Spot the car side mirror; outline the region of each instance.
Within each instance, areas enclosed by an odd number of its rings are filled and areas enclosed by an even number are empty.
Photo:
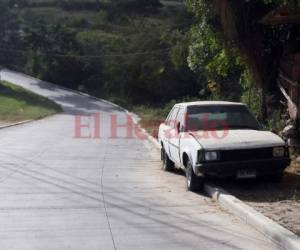
[[[177,131],[178,135],[181,131],[180,132],[181,125],[179,121],[176,126]]]
[[[181,122],[178,122],[176,126],[176,129],[178,134],[185,131],[185,130],[184,126],[179,123]]]

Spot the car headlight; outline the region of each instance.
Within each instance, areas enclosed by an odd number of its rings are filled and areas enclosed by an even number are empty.
[[[284,157],[285,153],[285,148],[283,147],[276,147],[274,148],[273,149],[273,157]]]
[[[207,161],[217,161],[219,158],[219,153],[216,151],[207,151],[209,152],[205,152],[204,156],[204,160]]]

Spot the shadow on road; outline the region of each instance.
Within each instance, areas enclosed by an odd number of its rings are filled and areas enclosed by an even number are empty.
[[[82,95],[74,91],[64,89],[64,87],[53,84],[44,81],[33,79],[30,85],[34,86],[38,86],[38,88],[52,92],[53,92],[53,95],[49,94],[49,98],[55,102],[61,105],[63,109],[65,114],[76,115],[86,115],[97,112],[108,112],[106,113],[115,112],[124,112],[124,110],[116,106],[113,106],[110,104],[102,102],[101,103],[95,98]]]
[[[244,201],[251,202],[275,202],[287,200],[300,201],[300,175],[286,172],[282,182],[278,183],[275,183],[267,179],[233,180],[212,180],[212,184],[213,183],[223,188],[233,195],[240,199]]]
[[[181,177],[185,179],[186,177],[185,172],[181,169],[178,169],[176,168],[170,172],[167,173],[179,176],[183,176]],[[193,193],[200,195],[201,196],[203,196],[208,197],[204,190],[200,190],[196,192]]]

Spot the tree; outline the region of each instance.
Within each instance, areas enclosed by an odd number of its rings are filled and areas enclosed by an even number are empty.
[[[79,56],[79,46],[76,39],[76,31],[72,30],[61,24],[49,24],[41,19],[34,18],[28,20],[23,24],[24,30],[23,40],[25,45],[30,51],[27,55],[28,58],[26,68],[27,72],[34,75],[38,75],[40,78],[74,88],[77,88],[80,81],[84,75],[82,72],[84,67],[84,63]]]
[[[19,39],[15,39],[19,36],[19,25],[18,20],[16,17],[15,11],[13,7],[10,7],[10,1],[8,0],[4,0],[0,1],[0,65],[4,66],[8,66],[14,63],[15,61],[15,56],[12,56],[10,49],[12,49],[11,44],[13,44],[16,46],[14,48],[18,47],[19,43]]]
[[[206,97],[210,97],[214,99],[220,99],[236,101],[240,100],[242,93],[242,88],[241,81],[243,73],[246,69],[246,65],[239,53],[239,51],[235,43],[228,41],[222,32],[219,19],[215,14],[212,8],[212,4],[208,1],[202,0],[188,0],[188,9],[195,14],[196,22],[190,30],[190,42],[188,60],[189,65],[192,70],[203,77],[202,93],[206,93]]]

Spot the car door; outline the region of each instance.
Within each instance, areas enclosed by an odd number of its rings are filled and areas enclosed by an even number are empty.
[[[179,128],[178,125],[183,124],[184,118],[185,109],[182,107],[181,106],[178,110],[177,115],[174,120],[172,130],[172,135],[169,139],[170,155],[171,159],[177,164],[179,165],[180,163],[180,140],[182,133],[177,129]]]
[[[173,124],[172,120],[175,115],[177,115],[178,109],[175,107],[173,107],[168,116],[166,120],[161,126],[160,139],[161,137],[162,143],[163,141],[164,148],[168,155],[170,156],[169,144],[170,132],[171,132],[173,128],[172,122]]]

